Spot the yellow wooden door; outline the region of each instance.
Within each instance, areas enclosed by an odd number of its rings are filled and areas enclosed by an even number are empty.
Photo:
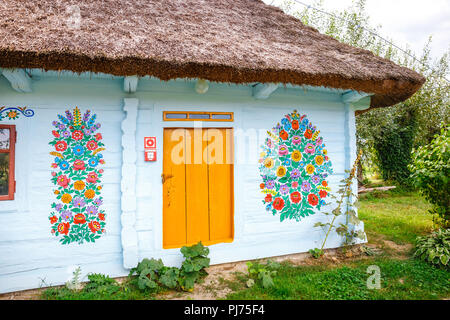
[[[232,242],[234,234],[234,225],[233,216],[234,212],[233,177],[233,129],[200,129],[164,129],[163,157],[163,248],[176,248],[186,245],[191,245],[201,241],[206,245],[222,242]]]

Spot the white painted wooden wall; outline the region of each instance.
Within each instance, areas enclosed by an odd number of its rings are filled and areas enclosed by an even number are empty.
[[[280,223],[279,218],[265,211],[259,186],[261,182],[258,169],[259,147],[266,136],[251,137],[252,133],[264,132],[274,126],[286,114],[296,109],[303,114],[320,130],[332,161],[334,174],[328,179],[332,189],[337,190],[339,181],[344,177],[344,171],[356,156],[354,107],[342,101],[343,91],[320,88],[298,89],[280,86],[266,100],[254,99],[252,86],[210,83],[208,92],[200,95],[194,91],[195,81],[182,80],[166,82],[148,78],[139,80],[136,92],[125,93],[123,78],[104,75],[99,76],[46,73],[32,70],[31,93],[20,93],[12,89],[6,78],[0,76],[0,106],[20,106],[35,110],[35,117],[0,122],[17,125],[16,166],[17,189],[14,201],[0,201],[0,293],[65,283],[70,278],[75,267],[80,266],[84,276],[91,272],[105,273],[113,277],[127,275],[130,267],[145,257],[162,258],[165,263],[178,266],[183,259],[178,249],[162,250],[162,138],[164,127],[193,127],[190,122],[162,122],[162,111],[178,110],[201,111],[233,111],[235,122],[215,122],[203,123],[204,127],[234,127],[237,134],[245,133],[235,138],[235,238],[233,243],[210,246],[211,264],[260,258],[302,252],[320,246],[325,233],[313,226],[316,222],[325,220],[325,215],[316,214],[300,222],[286,221]],[[106,148],[102,195],[107,216],[106,234],[94,243],[62,245],[50,234],[49,211],[54,198],[50,167],[53,157],[49,155],[52,125],[58,114],[76,106],[83,112],[88,109],[97,114]],[[158,162],[144,162],[144,136],[157,136]],[[341,245],[337,236],[330,236],[327,247],[332,248]]]

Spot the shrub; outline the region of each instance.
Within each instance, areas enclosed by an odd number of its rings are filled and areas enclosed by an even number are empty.
[[[276,269],[279,269],[281,265],[279,263],[269,260],[264,264],[247,262],[248,271],[249,275],[249,281],[247,282],[247,286],[252,286],[255,280],[258,280],[263,288],[268,288],[274,286],[273,278],[277,273]]]
[[[417,238],[416,245],[416,250],[414,256],[419,258],[431,264],[439,267],[450,268],[449,259],[450,261],[450,229],[442,229],[435,232],[430,235]]]
[[[208,273],[203,269],[209,267],[210,260],[207,256],[210,250],[199,242],[198,244],[188,247],[185,246],[181,248],[181,252],[185,258],[180,269],[175,267],[165,267],[161,259],[144,259],[134,268],[130,270],[129,276],[137,275],[137,286],[142,290],[156,290],[162,287],[173,289],[180,288],[187,291],[192,291],[196,282]]]
[[[438,215],[441,220],[440,224],[446,228],[450,227],[450,198],[448,190],[450,189],[449,181],[450,171],[450,151],[448,147],[450,142],[450,138],[449,127],[441,129],[441,135],[436,135],[430,144],[419,147],[415,152],[413,149],[413,161],[409,168],[412,172],[411,177],[415,186],[419,189],[421,193],[433,206],[430,212]]]
[[[376,162],[380,170],[383,180],[388,181],[396,182],[401,185],[407,186],[411,184],[409,179],[410,173],[408,166],[411,162],[411,152],[413,146],[416,128],[414,121],[410,124],[404,126],[402,123],[404,119],[401,117],[389,126],[385,126],[381,128],[381,133],[374,137],[374,145],[376,157]]]

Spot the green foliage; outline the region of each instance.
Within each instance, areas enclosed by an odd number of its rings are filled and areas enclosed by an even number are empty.
[[[381,258],[369,258],[342,266],[337,266],[333,264],[316,266],[296,266],[288,264],[282,264],[278,271],[274,285],[269,288],[265,288],[259,285],[249,287],[245,285],[246,279],[237,279],[242,284],[238,290],[228,295],[226,299],[237,300],[268,300],[272,299],[283,300],[432,300],[448,297],[450,293],[449,271],[435,268],[424,262],[416,259],[400,260]],[[381,271],[381,290],[372,290],[367,287],[368,274],[367,269],[371,264],[379,267]]]
[[[314,227],[328,228],[324,240],[320,249],[313,249],[309,251],[314,258],[318,259],[324,254],[323,251],[330,232],[333,230],[344,239],[343,244],[346,246],[354,244],[356,239],[366,240],[365,231],[357,230],[357,226],[361,223],[354,208],[358,205],[353,199],[358,197],[358,195],[353,193],[352,190],[353,182],[356,177],[356,173],[357,167],[362,155],[361,150],[358,156],[354,163],[351,171],[346,170],[347,177],[341,181],[342,184],[337,192],[340,197],[339,199],[336,195],[330,194],[331,198],[337,199],[337,205],[330,213],[324,212],[324,214],[333,216],[332,221],[325,223],[319,222],[314,225]],[[335,224],[337,218],[342,215],[345,215],[346,219],[346,223]]]
[[[382,126],[379,134],[374,135],[374,146],[377,164],[383,179],[386,181],[394,181],[401,185],[410,185],[409,179],[410,173],[408,166],[411,162],[411,153],[413,146],[417,126],[415,119],[415,114],[413,109],[409,108],[394,117],[394,121],[390,125]]]
[[[441,220],[440,223],[445,227],[450,227],[450,193],[449,195],[450,185],[449,181],[450,173],[450,127],[441,129],[441,135],[436,135],[430,144],[419,147],[413,154],[413,162],[409,167],[412,172],[411,178],[414,184],[432,205],[431,213],[438,215]]]
[[[398,45],[392,44],[393,40],[382,34],[382,25],[374,26],[366,9],[366,0],[354,1],[350,7],[338,11],[334,11],[332,17],[306,6],[303,10],[295,10],[294,0],[285,0],[281,6],[284,11],[298,18],[305,24],[311,26],[341,42],[371,51],[376,55],[393,61],[402,66],[410,68],[422,74],[427,80],[420,90],[409,99],[390,108],[373,109],[357,117],[357,141],[358,149],[363,150],[362,169],[375,169],[381,163],[385,172],[392,173],[396,180],[395,170],[389,170],[390,166],[400,168],[399,177],[401,183],[405,182],[409,154],[404,153],[410,150],[411,141],[414,148],[429,143],[434,135],[439,132],[441,120],[449,124],[450,116],[450,86],[448,80],[450,72],[450,53],[446,52],[440,59],[434,60],[430,57],[431,36],[420,54],[415,54],[410,48],[406,47],[400,50]],[[378,142],[379,148],[400,145],[404,152],[393,149],[381,151],[382,162],[378,160],[375,144],[375,139],[382,140]],[[312,6],[323,11],[327,11],[322,0],[313,1]],[[410,115],[414,115],[416,127],[403,128],[401,123],[409,127],[407,121]],[[389,43],[374,35],[377,34],[390,41]],[[388,157],[388,152],[396,152],[396,156]],[[390,138],[382,138],[386,133]]]
[[[161,259],[144,259],[134,268],[130,270],[129,276],[137,275],[137,285],[140,290],[155,290],[161,287],[172,289],[180,288],[187,291],[192,291],[196,282],[208,273],[203,269],[209,267],[210,260],[207,256],[209,253],[209,248],[205,247],[199,242],[198,244],[188,247],[185,246],[181,248],[181,252],[185,258],[180,269],[173,267],[165,267]]]
[[[209,248],[205,247],[200,242],[193,246],[189,247],[185,247],[181,248],[181,252],[185,258],[184,262],[182,264],[180,272],[180,278],[179,282],[183,290],[187,290],[189,291],[193,289],[195,282],[206,275],[205,268],[209,267],[210,259],[206,257],[209,253]]]
[[[450,269],[450,229],[442,229],[435,232],[430,235],[417,238],[416,246],[416,250],[414,256],[431,264],[440,267]]]
[[[262,287],[266,289],[271,287],[274,285],[273,278],[277,273],[276,269],[279,269],[281,265],[280,264],[270,260],[269,260],[264,264],[247,262],[248,271],[250,279],[248,279],[253,281],[258,280]],[[247,281],[247,286],[252,286],[254,282]]]
[[[313,257],[316,259],[318,259],[322,256],[324,255],[324,251],[318,248],[313,248],[315,249],[311,249],[308,251],[311,255]]]
[[[81,269],[82,268],[78,267],[74,270],[73,275],[73,276],[71,280],[66,282],[66,287],[71,290],[79,290],[82,288],[81,283]]]

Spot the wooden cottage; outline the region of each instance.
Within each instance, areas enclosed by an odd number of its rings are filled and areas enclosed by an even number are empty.
[[[387,107],[409,98],[424,82],[423,76],[366,51],[340,43],[259,0],[171,0],[161,1],[75,0],[71,1],[35,0],[2,0],[0,15],[0,292],[35,288],[41,285],[59,285],[70,279],[74,266],[80,266],[83,273],[97,272],[122,277],[143,258],[162,258],[167,265],[179,265],[182,259],[179,248],[200,241],[209,246],[211,263],[215,264],[305,252],[320,245],[325,237],[322,229],[313,226],[328,219],[322,212],[334,208],[330,196],[356,158],[355,115],[371,108]],[[332,234],[327,243],[328,248],[340,247],[342,239]]]

